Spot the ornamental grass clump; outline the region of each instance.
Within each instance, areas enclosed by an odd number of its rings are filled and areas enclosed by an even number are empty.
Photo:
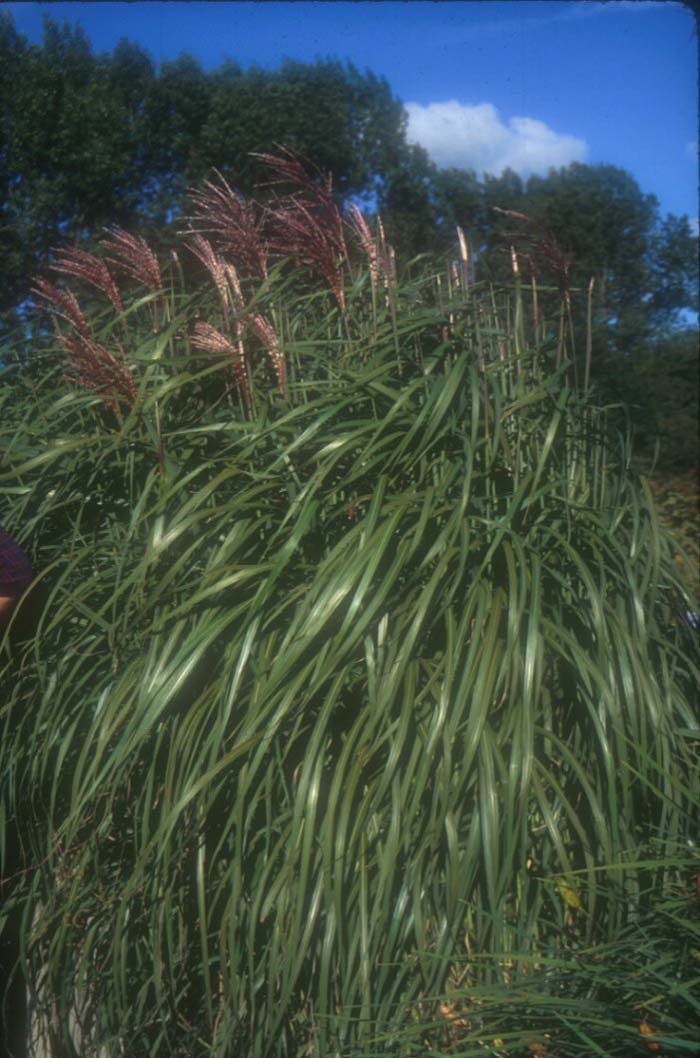
[[[127,293],[84,316],[75,295],[36,283],[73,342],[121,342],[134,393],[63,371],[72,354],[60,332],[39,375],[13,369],[13,401],[2,406],[0,482],[13,503],[4,524],[32,554],[50,595],[34,637],[2,662],[2,819],[22,827],[9,910],[22,915],[22,961],[30,986],[33,1036],[87,1056],[338,1056],[453,1054],[628,1055],[660,1038],[669,1055],[691,1037],[693,940],[680,924],[697,919],[698,657],[681,615],[698,608],[678,574],[647,485],[630,474],[627,445],[606,431],[605,412],[568,387],[558,328],[529,315],[522,286],[452,285],[450,272],[427,266],[391,279],[391,298],[376,298],[380,259],[354,212],[342,254],[335,220],[326,234],[336,264],[301,282],[302,248],[283,259],[272,228],[287,208],[274,201],[264,216],[271,263],[266,273],[216,226],[230,199],[198,197],[200,228],[186,236],[205,281],[192,284],[178,261],[162,269],[162,289]],[[641,952],[644,987],[635,992],[632,951]],[[163,299],[155,334],[152,299]]]

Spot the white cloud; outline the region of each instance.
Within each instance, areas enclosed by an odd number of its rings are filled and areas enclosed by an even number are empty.
[[[686,152],[689,157],[694,160],[694,161],[698,159],[698,152],[699,146],[697,141],[691,140],[686,143]]]
[[[524,176],[532,174],[546,174],[550,167],[566,166],[573,161],[583,161],[587,153],[587,144],[576,136],[557,134],[543,122],[533,118],[512,116],[506,124],[502,120],[496,107],[489,103],[469,105],[453,100],[424,106],[416,103],[405,104],[408,115],[407,139],[424,147],[435,163],[441,167],[474,168],[478,173],[488,172],[498,175],[508,166]]]

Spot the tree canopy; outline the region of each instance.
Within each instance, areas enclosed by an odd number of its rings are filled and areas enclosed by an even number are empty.
[[[3,275],[0,312],[9,312],[26,298],[32,279],[54,245],[66,241],[87,242],[109,223],[144,230],[164,241],[183,206],[187,190],[219,169],[243,195],[259,194],[263,173],[254,156],[283,143],[331,173],[338,198],[359,197],[381,213],[389,237],[405,260],[425,251],[445,251],[454,241],[454,226],[461,225],[471,242],[475,278],[510,279],[514,220],[493,208],[523,213],[570,257],[569,283],[585,288],[594,277],[596,335],[606,356],[629,355],[682,320],[682,311],[698,309],[697,241],[687,217],[662,216],[655,196],[642,192],[632,175],[611,165],[575,164],[524,180],[511,170],[481,178],[473,170],[439,169],[422,148],[406,141],[407,112],[383,78],[331,59],[309,64],[287,60],[277,69],[243,68],[233,59],[208,72],[189,54],[157,66],[142,47],[123,39],[111,53],[95,54],[83,31],[46,18],[42,45],[34,45],[16,31],[11,15],[0,14],[0,195],[0,265]]]
[[[245,71],[230,61],[208,74],[194,58],[185,54],[156,70],[151,58],[138,46],[123,39],[111,54],[94,54],[82,30],[46,20],[43,45],[31,45],[17,33],[10,15],[0,15],[0,85],[3,101],[0,132],[0,187],[3,199],[0,259],[6,278],[0,309],[9,309],[21,299],[42,256],[60,239],[77,240],[109,222],[132,226],[149,221],[162,227],[180,210],[187,187],[219,168],[245,194],[252,194],[263,173],[251,156],[284,142],[332,173],[339,194],[359,194],[373,189],[380,174],[397,170],[412,153],[405,145],[405,111],[384,80],[336,61],[319,61],[311,65],[288,61],[272,72],[253,67]]]

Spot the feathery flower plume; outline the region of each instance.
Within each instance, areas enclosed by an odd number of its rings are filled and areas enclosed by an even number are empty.
[[[43,278],[37,278],[31,292],[47,302],[53,315],[64,319],[72,325],[79,335],[88,338],[89,334],[87,323],[75,297],[70,291],[62,290]]]
[[[207,322],[197,322],[194,328],[194,333],[191,340],[193,346],[201,351],[229,357],[232,365],[234,376],[243,394],[246,405],[250,409],[251,401],[243,344],[240,339],[235,346],[228,338]]]
[[[52,271],[77,277],[107,295],[115,309],[121,313],[124,308],[120,293],[109,271],[105,262],[89,252],[76,248],[67,248],[57,251],[57,259],[51,266]]]
[[[386,263],[388,259],[387,241],[381,216],[377,215],[377,238],[379,250],[379,258],[380,270],[382,273],[385,287],[388,287],[388,276],[386,267]]]
[[[541,321],[536,277],[533,270],[531,270],[531,284],[533,303],[533,314],[535,327],[539,327]]]
[[[283,146],[276,145],[280,154],[276,155],[260,152],[252,152],[252,156],[261,160],[274,174],[274,179],[258,186],[271,186],[285,183],[307,192],[328,204],[332,203],[332,175],[321,171],[314,163],[297,152]]]
[[[571,282],[570,272],[573,261],[573,255],[565,253],[559,246],[550,232],[543,232],[535,246],[536,256],[546,265],[557,280],[561,296],[569,306],[571,302],[570,286]]]
[[[238,312],[242,312],[244,305],[244,300],[241,286],[237,272],[234,265],[230,262],[226,262],[224,267],[227,278],[234,293],[234,301]]]
[[[273,327],[267,319],[258,313],[254,313],[249,320],[254,333],[264,347],[271,361],[277,377],[280,390],[284,397],[287,393],[286,365],[284,355],[280,346],[278,337]]]
[[[113,354],[90,336],[88,326],[76,299],[72,292],[59,289],[43,278],[38,278],[31,291],[47,302],[53,316],[66,320],[73,327],[74,335],[70,336],[59,334],[59,339],[67,354],[66,373],[67,378],[104,395],[106,405],[116,411],[120,398],[133,407],[137,397],[137,386],[127,364],[124,352],[119,347],[119,355]]]
[[[381,216],[377,215],[378,264],[384,287],[388,294],[389,286],[395,285],[396,277],[396,261],[394,248],[387,241]]]
[[[493,211],[501,215],[507,216],[513,219],[524,223],[528,225],[532,224],[531,218],[520,212],[512,210],[504,209],[500,207],[494,206]]]
[[[467,240],[463,229],[457,225],[457,232],[463,276],[463,284],[466,290],[469,284],[469,253]]]
[[[329,240],[334,244],[339,254],[347,257],[342,213],[336,200],[333,195],[332,174],[323,172],[309,160],[287,148],[279,147],[280,155],[261,153],[252,155],[259,158],[274,175],[274,179],[261,186],[289,185],[298,189],[292,197],[297,199],[302,195],[306,196],[304,203],[307,208],[318,217],[319,223],[326,229]]]
[[[74,337],[60,337],[68,356],[66,374],[68,378],[77,382],[84,387],[102,394],[107,407],[116,412],[120,398],[131,406],[135,404],[137,397],[137,385],[127,365],[123,349],[117,357],[99,343],[88,337],[80,335]]]
[[[393,246],[389,244],[388,251],[388,275],[392,284],[395,285],[397,281],[396,252]]]
[[[364,251],[368,258],[373,288],[375,288],[381,278],[385,290],[396,283],[396,258],[394,248],[387,244],[381,217],[377,216],[377,238],[373,237],[364,216],[356,205],[352,204],[349,208],[350,219],[347,224],[357,235]]]
[[[468,249],[465,235],[463,229],[459,226],[456,227],[460,251],[460,259],[464,264],[468,264],[469,256]]]
[[[570,274],[573,257],[562,250],[551,232],[546,228],[520,212],[493,207],[494,212],[517,221],[525,227],[521,230],[502,233],[503,237],[511,240],[516,239],[524,246],[521,256],[529,262],[532,275],[539,269],[552,275],[556,279],[562,299],[570,306]],[[511,261],[513,262],[514,249],[511,244]],[[517,257],[514,268],[517,264]]]
[[[263,279],[267,277],[268,250],[262,233],[263,217],[257,214],[255,207],[232,189],[222,174],[215,169],[216,182],[206,181],[202,189],[193,190],[190,194],[194,209],[189,219],[192,230],[212,236],[224,252],[230,254],[247,274]]]
[[[226,263],[216,252],[208,241],[201,234],[195,233],[188,248],[206,268],[212,278],[217,289],[224,313],[224,318],[228,323],[229,315],[229,291],[227,279],[227,270]]]
[[[280,147],[281,155],[255,154],[273,174],[273,179],[263,186],[290,185],[298,190],[268,208],[268,221],[271,229],[270,248],[281,256],[292,256],[323,277],[333,291],[343,311],[345,304],[340,262],[347,257],[343,216],[332,192],[332,175],[323,173],[310,163],[302,164],[301,158],[289,149]],[[310,170],[314,170],[320,179],[315,179]]]
[[[162,292],[163,285],[160,267],[157,257],[143,237],[133,235],[118,227],[106,229],[109,238],[102,241],[102,245],[114,256],[106,258],[110,263],[154,292]]]
[[[348,208],[349,218],[348,224],[357,236],[368,259],[372,286],[375,289],[379,279],[379,268],[377,246],[362,212],[356,204],[352,203]]]
[[[297,262],[304,264],[323,278],[333,292],[342,310],[345,310],[345,300],[337,245],[327,229],[312,213],[300,199],[290,198],[286,203],[269,212],[274,225],[270,241],[270,248],[281,257],[293,256]]]

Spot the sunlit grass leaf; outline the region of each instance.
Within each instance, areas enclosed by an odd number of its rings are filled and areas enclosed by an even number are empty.
[[[4,521],[46,576],[47,600],[34,637],[2,658],[2,829],[21,821],[12,903],[24,916],[22,953],[31,982],[45,974],[36,1017],[67,1039],[76,1002],[83,1012],[83,1054],[254,1056],[488,1053],[531,1054],[625,1054],[647,1016],[671,1054],[685,1050],[697,1005],[692,986],[698,910],[695,894],[698,788],[697,647],[679,616],[694,607],[650,498],[626,467],[627,451],[606,437],[604,412],[574,395],[540,350],[508,327],[511,293],[473,288],[440,307],[433,273],[392,286],[385,305],[365,281],[340,300],[276,266],[248,301],[273,322],[288,364],[288,394],[282,397],[262,348],[249,351],[250,403],[240,400],[221,363],[198,359],[189,338],[196,318],[224,327],[217,295],[172,289],[124,312],[137,398],[116,411],[93,393],[66,389],[55,372],[17,373],[0,430],[0,489],[9,501]]]

